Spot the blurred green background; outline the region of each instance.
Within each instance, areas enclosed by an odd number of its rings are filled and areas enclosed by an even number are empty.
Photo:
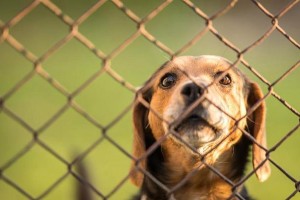
[[[30,80],[26,82],[4,102],[5,108],[16,114],[35,130],[38,130],[66,104],[68,99],[37,73]],[[10,180],[36,199],[38,197],[67,172],[67,166],[38,144],[33,144],[27,152],[2,172],[5,178]],[[102,137],[102,131],[71,107],[70,107],[48,127],[39,133],[39,139],[63,158],[69,162],[92,145],[96,140]],[[84,45],[74,38],[54,53],[42,63],[42,68],[71,94],[83,83],[102,68],[102,61]],[[104,127],[110,123],[132,103],[134,93],[120,84],[105,72],[73,98],[78,105]],[[57,42],[68,34],[70,28],[41,3],[14,26],[9,29],[9,33],[27,49],[38,57],[42,55]],[[136,31],[137,25],[131,20],[111,2],[109,0],[79,26],[79,31],[99,49],[108,55]],[[174,51],[178,50],[205,27],[205,21],[194,13],[183,1],[175,0],[154,18],[146,24],[146,29],[158,39]],[[244,49],[264,34],[272,25],[271,20],[250,1],[239,1],[227,14],[214,20],[213,25],[220,33],[239,48]],[[125,80],[136,87],[141,86],[151,74],[170,57],[141,35],[112,60],[111,67]],[[89,173],[92,184],[106,196],[128,175],[130,159],[110,142],[105,139],[83,159]],[[300,59],[299,49],[286,39],[282,34],[275,30],[264,42],[245,54],[245,59],[263,76],[272,83]],[[0,170],[33,140],[33,135],[0,107]],[[21,80],[33,70],[33,64],[20,54],[6,41],[1,41],[0,46],[0,97],[4,96]],[[270,95],[267,99],[268,114],[267,121],[268,147],[273,147],[291,130],[299,123],[299,118],[275,98]],[[296,190],[293,182],[272,164],[272,174],[269,180],[264,183],[259,183],[254,175],[246,183],[250,193],[257,199],[285,199]],[[300,130],[296,130],[276,151],[271,154],[272,159],[296,180],[300,180],[300,147]],[[195,45],[181,54],[189,55],[213,54],[222,56],[234,61],[237,57],[236,53],[227,47],[209,32],[202,37]],[[300,69],[298,68],[274,86],[274,90],[296,110],[300,112]],[[115,124],[106,130],[106,134],[129,153],[131,152],[132,129],[131,124],[131,113],[130,111]],[[66,15],[75,20],[79,17],[97,1],[91,0],[52,0]],[[300,3],[279,19],[279,25],[299,43],[300,39]],[[42,199],[76,199],[76,179],[70,175]],[[28,0],[0,0],[0,26],[4,25],[32,1]],[[142,19],[164,1],[124,0],[124,4]],[[28,198],[9,185],[0,177],[0,200],[22,200]],[[194,1],[209,17],[229,3],[229,1],[218,0],[210,1]],[[138,190],[127,180],[111,197],[111,199],[127,199]],[[272,14],[277,14],[289,1],[283,0],[269,1],[260,1]],[[239,64],[239,68],[259,83],[266,93],[268,88],[244,66]],[[292,199],[300,199],[299,192]],[[94,199],[102,199],[95,195]]]

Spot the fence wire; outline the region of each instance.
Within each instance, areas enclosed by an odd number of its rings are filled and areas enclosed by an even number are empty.
[[[0,45],[6,43],[33,65],[32,69],[0,97],[0,113],[9,117],[31,133],[32,140],[0,167],[0,180],[18,192],[26,199],[44,199],[70,175],[86,186],[102,199],[109,199],[129,180],[129,173],[107,194],[74,171],[74,166],[88,155],[104,141],[107,141],[131,160],[135,159],[126,149],[106,133],[109,129],[117,124],[132,109],[133,103],[126,108],[108,124],[104,126],[78,103],[75,98],[101,76],[107,74],[123,87],[133,94],[137,92],[136,87],[120,75],[116,70],[111,67],[111,62],[139,37],[143,37],[161,51],[168,55],[169,60],[183,54],[193,47],[196,43],[206,35],[210,33],[229,49],[235,53],[237,59],[233,61],[234,65],[241,64],[252,72],[268,90],[264,98],[274,97],[300,120],[300,112],[282,97],[279,93],[275,92],[274,87],[295,71],[300,66],[300,59],[275,80],[271,82],[257,71],[246,59],[245,55],[267,40],[272,33],[276,32],[281,34],[291,44],[291,48],[300,49],[300,45],[297,39],[288,34],[285,28],[281,26],[280,20],[299,4],[299,0],[292,0],[277,13],[273,14],[260,1],[252,0],[251,3],[268,18],[271,25],[269,29],[252,43],[242,50],[226,37],[220,33],[214,25],[214,21],[229,13],[240,2],[236,0],[229,1],[226,6],[210,16],[191,0],[182,0],[185,6],[204,21],[205,25],[203,29],[176,51],[169,47],[147,29],[146,24],[155,18],[165,9],[172,4],[174,0],[164,0],[146,16],[141,17],[123,2],[119,0],[111,0],[110,2],[136,25],[136,30],[118,46],[113,49],[109,54],[105,53],[98,47],[84,34],[80,30],[81,25],[109,1],[105,0],[100,0],[95,3],[75,20],[66,14],[52,0],[34,0],[9,20],[5,22],[0,21]],[[73,109],[103,133],[92,145],[70,162],[43,141],[40,137],[41,133],[45,131],[65,113],[68,108]],[[36,129],[18,114],[6,105],[10,98],[26,84],[32,80],[37,75],[41,77],[67,100],[54,115],[43,124],[40,128]],[[48,73],[42,64],[60,49],[74,39],[82,44],[101,61],[101,68],[91,76],[75,90],[71,92],[61,83]],[[15,163],[31,151],[34,145],[38,145],[67,167],[66,172],[38,196],[32,194],[12,179],[5,173],[9,168],[13,167]],[[58,41],[43,54],[39,56],[32,52],[9,31],[39,6],[46,8],[68,27],[69,31],[62,39]],[[300,188],[299,177],[294,177],[271,157],[272,153],[276,150],[297,131],[300,126],[300,122],[287,133],[274,145],[267,150],[268,159],[274,168],[278,169],[283,174],[295,185],[294,190],[285,198],[290,199],[299,196]],[[183,180],[173,188],[168,188],[145,170],[140,168],[143,173],[168,193],[172,193],[184,185],[189,177],[193,176],[194,170]],[[215,169],[204,162],[204,164],[231,185],[233,189],[247,181],[253,175],[254,171],[245,176],[238,184],[232,182]],[[160,141],[146,151],[145,158],[157,148],[162,141]],[[235,197],[243,199],[238,193],[234,193]],[[147,102],[140,100],[147,106]]]

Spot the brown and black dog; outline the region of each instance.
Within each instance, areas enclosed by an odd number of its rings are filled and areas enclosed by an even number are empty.
[[[236,199],[249,199],[241,181],[244,174],[250,146],[252,145],[253,153],[252,163],[259,181],[264,181],[270,176],[270,167],[266,155],[265,114],[265,104],[263,100],[263,94],[257,84],[249,80],[235,67],[226,59],[216,56],[201,56],[197,57],[185,56],[176,58],[162,66],[146,83],[137,93],[133,114],[134,131],[133,156],[137,159],[132,163],[131,179],[135,185],[141,187],[140,193],[134,199],[151,200],[162,200],[166,199],[187,200]]]

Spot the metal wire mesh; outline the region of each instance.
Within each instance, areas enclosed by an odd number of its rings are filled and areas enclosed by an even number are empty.
[[[146,25],[154,19],[159,18],[159,14],[176,2],[171,0],[162,1],[145,16],[141,17],[124,2],[117,0],[99,0],[92,5],[83,13],[75,19],[66,14],[55,2],[47,0],[34,0],[24,7],[8,21],[0,21],[0,45],[7,44],[33,66],[30,71],[26,73],[13,85],[0,96],[0,113],[18,124],[31,134],[32,139],[21,149],[0,165],[0,180],[14,190],[21,194],[22,198],[29,199],[44,199],[58,187],[67,177],[71,176],[88,187],[101,199],[110,199],[128,180],[129,174],[125,175],[107,194],[78,174],[74,168],[79,162],[90,154],[105,141],[116,148],[130,160],[133,159],[131,152],[112,137],[107,132],[126,116],[132,108],[132,103],[105,125],[98,120],[81,106],[75,99],[103,75],[107,75],[133,95],[137,92],[135,85],[121,76],[112,66],[112,62],[133,43],[140,37],[145,39],[157,49],[167,55],[167,59],[171,59],[177,56],[184,54],[206,35],[211,34],[227,49],[233,50],[236,59],[233,63],[240,64],[247,69],[266,87],[265,100],[273,97],[289,111],[291,115],[299,119],[300,112],[280,95],[274,88],[297,70],[300,64],[299,59],[283,73],[278,75],[276,79],[271,81],[266,78],[249,63],[246,58],[250,51],[254,51],[274,33],[281,34],[290,44],[289,48],[299,50],[300,45],[296,38],[291,36],[281,24],[281,19],[293,9],[299,9],[299,0],[290,1],[275,14],[269,10],[260,1],[252,0],[251,4],[268,18],[270,26],[263,34],[244,48],[240,48],[220,31],[215,27],[214,22],[231,12],[240,2],[236,0],[228,1],[225,6],[210,16],[198,5],[196,1],[182,0],[183,5],[196,15],[203,28],[178,49],[174,49],[165,44],[148,29]],[[101,132],[100,136],[95,140],[83,151],[78,154],[71,162],[54,149],[41,138],[44,132],[56,122],[70,107]],[[72,40],[76,40],[80,43],[101,62],[101,66],[88,78],[71,92],[44,67],[44,63]],[[64,102],[55,113],[40,126],[36,128],[7,105],[13,96],[36,77],[40,77],[58,93],[63,96]],[[37,145],[66,167],[66,171],[38,195],[33,194],[23,187],[6,172],[33,149]],[[11,29],[18,25],[27,16],[41,6],[49,11],[70,30],[62,39],[57,41],[41,55],[37,55],[30,50],[11,33]],[[119,45],[114,47],[110,53],[105,53],[90,40],[88,36],[81,31],[83,24],[96,12],[110,2],[115,7],[124,13],[124,17],[128,17],[137,28]],[[288,170],[272,158],[272,154],[296,133],[300,125],[300,121],[267,150],[268,158],[273,167],[286,177],[295,187],[291,193],[284,198],[290,199],[299,198],[299,177],[290,174]],[[184,184],[186,180],[182,180],[175,188],[168,188],[158,181],[147,171],[142,171],[167,192],[173,192]],[[212,170],[234,187],[238,186],[208,165]],[[253,175],[254,171],[250,171],[238,184],[246,182]],[[157,145],[148,150],[146,156],[150,154]],[[238,198],[243,199],[239,194],[235,194]],[[300,95],[296,90],[294,95]],[[299,160],[297,157],[292,159]],[[193,172],[188,176],[192,176]]]

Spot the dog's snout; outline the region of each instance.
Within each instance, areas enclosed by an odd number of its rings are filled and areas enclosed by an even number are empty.
[[[188,102],[186,103],[191,103],[193,102],[203,95],[204,91],[204,87],[199,86],[201,85],[197,85],[194,83],[188,83],[190,84],[186,84],[182,89],[181,94],[185,100]]]

